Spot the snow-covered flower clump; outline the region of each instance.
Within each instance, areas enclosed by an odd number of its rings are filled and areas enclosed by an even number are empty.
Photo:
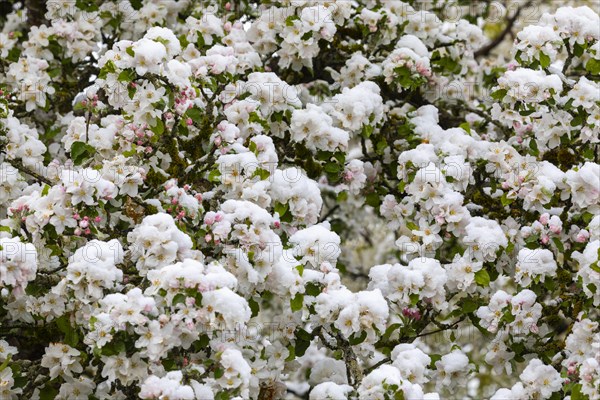
[[[551,1],[495,2],[334,0],[220,1],[159,0],[49,1],[0,1],[0,399],[153,400],[355,400],[390,399],[599,400],[600,394],[600,20],[597,2]]]

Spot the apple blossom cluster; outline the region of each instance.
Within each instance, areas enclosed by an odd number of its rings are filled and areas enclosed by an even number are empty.
[[[476,0],[466,7],[444,0],[425,5],[411,1],[238,1],[138,0],[82,1],[56,0],[45,2],[15,1],[1,4],[0,27],[0,399],[52,399],[321,400],[484,398],[499,400],[592,400],[600,397],[600,18],[593,8],[532,0],[498,19],[488,2]],[[525,21],[530,6],[537,14],[534,21]]]

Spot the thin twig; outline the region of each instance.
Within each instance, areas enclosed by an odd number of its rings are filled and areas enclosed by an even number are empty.
[[[507,34],[512,33],[512,29],[516,21],[520,15],[523,9],[527,8],[532,4],[532,0],[529,0],[528,2],[518,8],[513,16],[507,20],[507,24],[504,30],[492,41],[475,52],[474,55],[476,58],[486,56],[494,49],[503,41]]]

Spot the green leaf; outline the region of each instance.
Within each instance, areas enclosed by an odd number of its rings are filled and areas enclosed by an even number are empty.
[[[581,57],[583,54],[585,50],[584,46],[576,42],[573,48],[573,54],[577,57]]]
[[[583,124],[584,124],[586,117],[587,119],[587,114],[584,112],[578,114],[571,120],[570,125],[573,127],[579,126]]]
[[[293,346],[289,345],[287,348],[289,352],[289,354],[285,361],[288,362],[290,362],[294,360],[296,356],[295,353],[295,349]]]
[[[314,282],[308,282],[305,286],[305,294],[307,295],[316,297],[317,296],[321,293],[321,289],[322,290],[320,285]]]
[[[505,96],[506,96],[508,91],[505,89],[499,89],[491,94],[491,97],[496,100],[501,101],[502,101]]]
[[[298,311],[302,309],[303,305],[304,295],[300,293],[297,293],[295,297],[290,300],[290,304],[292,312],[293,311]]]
[[[362,129],[362,136],[366,138],[369,138],[372,134],[374,130],[374,127],[370,125],[365,125]]]
[[[123,152],[123,156],[127,157],[131,157],[137,154],[137,145],[134,143],[132,143],[131,146],[132,146],[131,150],[125,151]]]
[[[187,117],[191,118],[194,122],[198,122],[202,120],[203,113],[202,110],[199,109],[195,107],[188,109],[186,112]]]
[[[259,304],[252,298],[251,297],[248,301],[250,309],[251,309],[252,313],[251,317],[253,317],[257,316],[260,310]]]
[[[343,202],[347,200],[348,198],[348,193],[344,191],[341,191],[337,196],[337,202]]]
[[[123,70],[118,76],[118,81],[122,82],[126,82],[128,83],[132,81],[136,78],[136,74],[135,71],[131,70]]]
[[[298,270],[300,276],[302,276],[304,271],[304,266],[302,265],[298,265],[297,267],[296,265],[296,269]]]
[[[7,358],[5,360],[0,366],[0,372],[1,372],[7,367],[10,362],[12,358],[12,355],[10,354],[8,354]]]
[[[507,193],[504,193],[501,197],[501,204],[504,206],[510,205],[514,200],[515,199],[509,198],[508,199]]]
[[[327,163],[324,167],[324,170],[329,173],[336,174],[340,172],[341,171],[341,167],[337,164],[333,162],[329,162],[331,163]]]
[[[540,65],[545,69],[550,66],[551,61],[550,57],[545,54],[542,52],[540,52],[539,57]]]
[[[155,125],[151,127],[152,132],[159,136],[163,134],[164,130],[165,129],[164,124],[161,118],[156,118],[155,121]]]
[[[362,331],[360,335],[360,336],[357,337],[356,334],[352,334],[348,340],[349,344],[355,346],[353,345],[358,345],[362,343],[367,337],[367,333],[366,331]]]
[[[265,180],[269,178],[270,174],[271,173],[267,170],[261,168],[257,168],[254,173],[254,176],[258,176],[260,179],[261,180]]]
[[[48,74],[51,78],[55,78],[55,77],[59,76],[62,71],[61,72],[61,68],[55,68],[48,70]]]
[[[250,142],[248,147],[251,152],[256,153],[257,151],[257,146],[255,142],[251,141]]]
[[[79,342],[79,337],[77,329],[73,328],[70,323],[68,315],[64,315],[59,318],[55,320],[58,328],[65,336],[64,343],[65,343],[72,347],[76,347]]]
[[[540,153],[538,148],[537,143],[535,139],[531,139],[529,142],[530,154],[533,156],[538,156]]]
[[[585,67],[587,71],[593,75],[600,75],[600,60],[595,59],[591,58],[587,63]]]
[[[84,160],[92,157],[95,152],[94,147],[86,143],[77,141],[73,143],[70,150],[71,158],[76,165],[80,165]]]
[[[471,132],[471,128],[468,122],[463,122],[465,123],[462,123],[458,126],[467,132],[469,135]]]
[[[287,17],[285,21],[286,26],[290,27],[294,25],[294,20],[298,19],[300,18],[296,15],[291,15]]]
[[[302,357],[305,353],[307,349],[310,345],[310,341],[298,339],[296,341],[295,349],[295,353],[297,357]]]
[[[126,53],[132,57],[135,57],[135,53],[132,47],[133,46],[130,46],[126,48]]]
[[[475,279],[476,283],[480,286],[486,287],[489,286],[490,281],[490,277],[487,271],[488,270],[483,269],[478,271],[475,274]]]
[[[48,386],[48,383],[44,388],[40,390],[39,395],[39,399],[42,400],[54,400],[58,394],[58,390],[57,390],[51,386]]]
[[[175,295],[173,299],[172,304],[173,306],[178,304],[181,303],[185,303],[186,297],[184,294],[180,293],[176,295]]]
[[[209,181],[215,183],[220,183],[221,179],[221,174],[220,170],[216,169],[210,172],[208,178]]]
[[[420,294],[414,293],[409,296],[410,297],[411,305],[416,305],[419,301],[420,298],[419,295]]]
[[[430,365],[430,369],[435,370],[436,368],[435,364],[436,362],[441,360],[442,356],[439,354],[430,354],[430,358],[431,360]]]
[[[378,208],[380,204],[380,199],[378,194],[374,192],[373,193],[369,193],[366,197],[366,204],[375,208]]]
[[[581,392],[582,385],[580,384],[575,384],[572,389],[571,394],[571,400],[584,400],[588,397]]]
[[[564,253],[565,251],[563,242],[558,238],[554,237],[556,238],[553,238],[553,242],[557,248],[561,253]]]
[[[288,209],[288,204],[286,203],[284,204],[280,203],[276,203],[274,209],[275,212],[279,214],[280,218],[281,217],[287,213]]]
[[[472,313],[473,312],[478,309],[478,305],[476,302],[469,298],[468,298],[463,302],[462,307],[462,311],[466,314]]]

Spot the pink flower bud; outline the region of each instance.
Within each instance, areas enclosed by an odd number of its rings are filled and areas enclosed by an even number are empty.
[[[192,297],[187,297],[185,301],[185,304],[189,307],[190,307],[196,304],[196,299]]]
[[[548,213],[545,213],[540,216],[539,221],[541,224],[546,225],[548,224],[550,218]]]
[[[562,230],[562,227],[557,225],[551,225],[549,228],[552,233],[556,234],[560,234]]]
[[[84,229],[88,227],[89,226],[89,222],[86,220],[82,220],[79,222],[79,226]]]
[[[231,9],[231,3],[229,2],[228,1],[225,5],[225,9],[228,11],[232,10]]]
[[[80,218],[79,214],[77,213],[76,212],[73,216],[73,217],[75,220],[79,220]]]
[[[218,137],[215,137],[214,142],[216,146],[220,146],[222,142],[222,140],[220,136],[216,136]]]
[[[578,234],[576,237],[576,241],[580,243],[582,243],[586,242],[590,235],[588,231],[584,229],[582,229]]]
[[[212,238],[211,234],[206,234],[204,240],[205,238],[205,240],[207,243],[211,241],[212,239]]]
[[[279,229],[281,225],[280,222],[281,221],[275,221],[274,223],[274,227],[277,229]]]
[[[193,121],[192,118],[187,118],[186,123],[189,126],[193,125]]]
[[[76,236],[80,236],[82,234],[82,230],[80,228],[76,228],[74,231],[74,233]]]
[[[94,222],[97,223],[101,222],[101,218],[100,216],[96,216],[94,219]]]
[[[193,196],[200,202],[202,201],[202,194],[200,193],[198,193]]]
[[[545,235],[541,237],[541,243],[545,245],[549,243],[549,236]]]
[[[91,234],[91,230],[89,228],[84,231],[85,235],[89,235]]]
[[[176,205],[178,203],[178,199],[177,198],[173,198],[172,200],[171,198],[171,204]]]

